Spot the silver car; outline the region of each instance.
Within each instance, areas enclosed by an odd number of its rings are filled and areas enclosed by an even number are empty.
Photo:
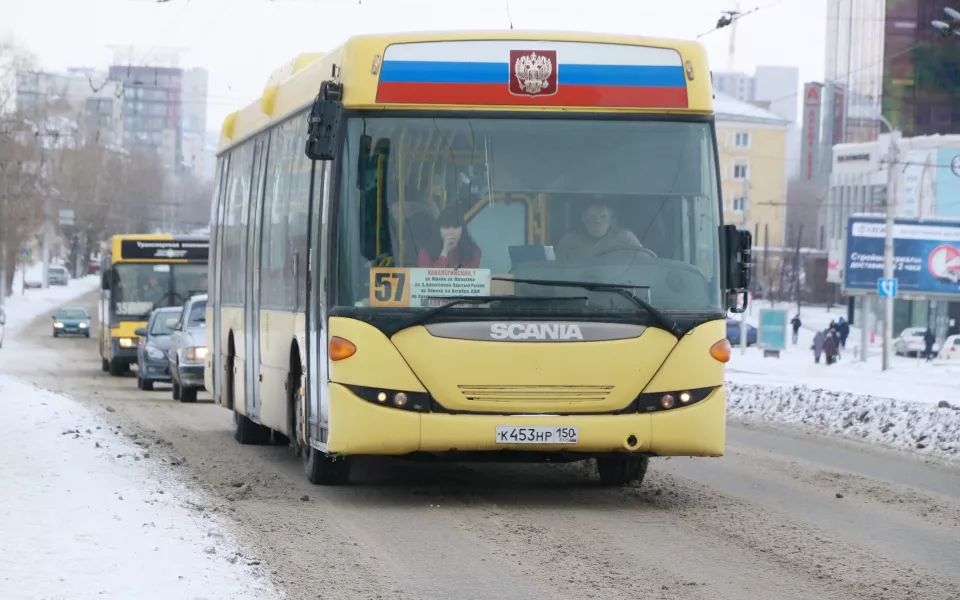
[[[65,267],[52,265],[48,267],[48,281],[49,285],[59,285],[64,286],[68,285],[69,275]]]
[[[168,353],[169,369],[173,387],[172,391],[173,399],[183,402],[195,402],[199,390],[204,389],[204,364],[207,352],[205,326],[205,311],[207,303],[207,294],[192,296],[185,304],[180,317],[168,319],[167,324],[173,332]]]

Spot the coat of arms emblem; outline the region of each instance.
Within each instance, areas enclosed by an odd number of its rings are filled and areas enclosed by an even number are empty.
[[[528,51],[518,50],[510,50],[510,90],[512,94],[534,96],[555,94],[557,90],[557,54],[555,50]]]

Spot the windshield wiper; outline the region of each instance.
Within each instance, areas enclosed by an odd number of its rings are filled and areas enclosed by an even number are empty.
[[[485,304],[490,302],[505,301],[521,302],[528,301],[538,302],[557,301],[587,301],[586,297],[527,296],[502,295],[488,295],[484,296],[448,297],[428,297],[428,299],[448,299],[449,301],[426,312],[417,316],[398,328],[398,330],[424,324],[428,322],[441,313],[453,307],[464,304]]]
[[[648,286],[621,284],[613,284],[577,281],[529,279],[521,279],[502,277],[492,277],[491,280],[555,287],[575,287],[590,291],[603,291],[615,293],[627,299],[640,308],[645,310],[656,319],[661,327],[679,339],[684,335],[678,323],[647,302],[637,297],[632,290],[650,287]]]

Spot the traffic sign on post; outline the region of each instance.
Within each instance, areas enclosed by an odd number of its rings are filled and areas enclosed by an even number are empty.
[[[878,278],[878,295],[882,298],[894,298],[897,294],[897,278],[892,278],[888,279],[882,278]]]
[[[20,255],[19,257],[21,262],[30,262],[32,259],[32,251],[28,249],[24,249],[20,251]]]

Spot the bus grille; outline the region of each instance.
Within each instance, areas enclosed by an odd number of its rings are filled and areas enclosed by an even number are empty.
[[[600,402],[606,399],[613,390],[613,386],[466,386],[462,385],[458,388],[467,401],[508,403],[515,402],[540,402],[545,403],[568,402]]]

